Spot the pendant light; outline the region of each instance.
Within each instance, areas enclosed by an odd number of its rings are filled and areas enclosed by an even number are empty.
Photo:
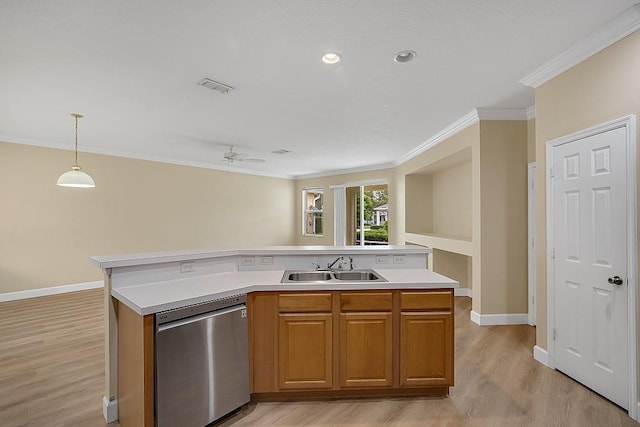
[[[87,188],[91,188],[95,187],[95,183],[91,176],[82,170],[82,169],[78,164],[78,119],[83,118],[82,114],[72,113],[71,116],[75,118],[75,164],[71,167],[71,171],[67,171],[60,176],[57,181],[58,186],[66,187]]]

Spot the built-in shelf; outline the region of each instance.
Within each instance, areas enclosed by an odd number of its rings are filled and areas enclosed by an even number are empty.
[[[431,162],[405,176],[405,233],[407,242],[430,247],[468,256],[472,253],[471,237],[472,229],[473,192],[472,187],[472,148],[468,145],[463,148]]]
[[[471,237],[462,236],[455,236],[430,233],[405,233],[405,241],[408,243],[439,249],[468,256],[472,256],[473,252],[472,247],[472,241]]]

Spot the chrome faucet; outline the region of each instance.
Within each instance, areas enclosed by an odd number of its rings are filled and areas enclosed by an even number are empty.
[[[339,256],[337,259],[332,262],[328,264],[327,269],[330,270],[332,269],[335,264],[339,261],[344,259],[344,257],[343,256]]]
[[[341,256],[332,262],[328,264],[327,268],[328,270],[332,270],[335,264],[342,260],[342,261],[346,260],[344,256]],[[349,262],[349,271],[353,270],[353,259],[350,255],[348,258]],[[338,265],[338,269],[341,270],[342,268],[342,263]]]

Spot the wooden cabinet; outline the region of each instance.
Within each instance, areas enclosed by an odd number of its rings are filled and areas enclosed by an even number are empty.
[[[420,291],[399,290],[304,292],[252,292],[247,295],[249,338],[250,391],[253,400],[263,399],[410,396],[446,396],[453,381],[454,306],[452,288]],[[154,383],[154,315],[140,316],[119,302],[114,302],[117,319],[118,405],[121,425],[153,426],[155,422]]]
[[[453,384],[453,290],[449,289],[411,291],[405,290],[302,292],[259,292],[250,294],[248,298],[250,337],[251,393],[258,398],[313,396],[430,395],[446,395]]]
[[[400,337],[400,386],[453,386],[453,295],[451,291],[442,291],[438,292],[401,292]]]
[[[278,294],[274,292],[256,292],[248,294],[247,299],[249,338],[250,391],[252,393],[269,393],[278,391],[277,367],[278,361],[278,344],[277,340],[278,334]]]
[[[340,313],[340,387],[372,387],[391,386],[393,378],[392,373],[392,313]]]
[[[278,385],[280,390],[293,389],[314,389],[331,388],[333,384],[333,316],[331,312],[332,304],[332,297],[330,293],[303,293],[299,294],[279,294],[278,335],[278,366],[279,378]]]
[[[387,387],[392,385],[393,377],[392,347],[393,341],[392,312],[392,292],[343,292],[340,296],[340,338],[339,342],[340,378],[340,386],[345,388],[356,387]]]
[[[303,313],[299,314],[279,314],[279,389],[322,388],[331,388],[333,384],[332,379],[333,366],[332,361],[332,314],[318,314]]]
[[[155,336],[153,315],[140,316],[121,302],[114,300],[118,324],[117,344],[118,348],[117,358],[118,364],[118,407],[120,426],[132,426],[151,427],[155,425],[154,416],[154,394],[155,390],[154,381],[154,340]]]

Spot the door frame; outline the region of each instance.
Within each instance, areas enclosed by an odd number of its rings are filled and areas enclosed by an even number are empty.
[[[528,324],[532,326],[536,326],[536,303],[535,299],[536,291],[536,259],[535,236],[536,229],[535,212],[535,179],[536,163],[531,161],[528,165]]]
[[[627,176],[627,194],[626,198],[627,208],[627,225],[628,229],[627,246],[628,320],[628,370],[630,379],[629,384],[629,416],[638,422],[640,415],[640,402],[638,402],[638,377],[637,364],[638,350],[637,305],[638,301],[637,292],[637,217],[636,184],[636,115],[632,114],[564,136],[546,142],[546,234],[547,246],[546,250],[547,270],[547,346],[549,367],[556,369],[555,357],[556,353],[553,332],[555,328],[555,293],[553,287],[553,281],[555,274],[552,255],[554,237],[553,210],[553,183],[551,179],[553,166],[553,149],[558,146],[612,130],[622,128],[626,130],[626,144]]]
[[[334,185],[328,187],[334,191],[334,246],[346,246],[347,221],[347,212],[346,189],[352,187],[361,187],[381,185],[386,185],[389,191],[390,179],[375,179],[373,180],[366,180]],[[336,197],[341,198],[340,202],[336,202]],[[334,190],[338,189],[338,193]],[[363,203],[361,199],[361,207]]]

